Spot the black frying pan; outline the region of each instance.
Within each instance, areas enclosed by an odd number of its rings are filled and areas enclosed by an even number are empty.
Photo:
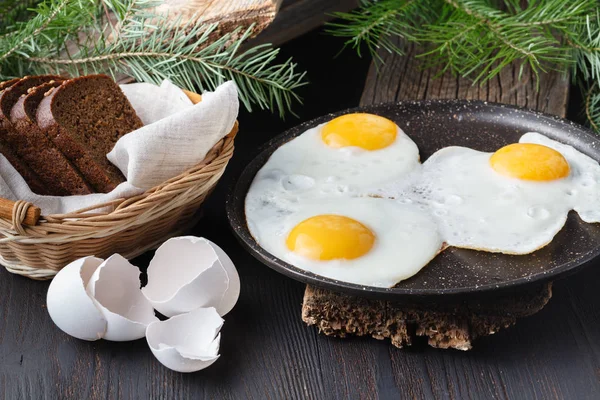
[[[322,277],[295,267],[277,258],[258,246],[247,228],[244,210],[245,195],[256,173],[278,147],[307,130],[336,116],[351,112],[369,112],[389,118],[398,124],[418,145],[422,161],[441,148],[449,146],[463,146],[482,151],[492,152],[507,144],[516,142],[524,132],[535,131],[572,146],[596,160],[600,160],[600,138],[588,130],[574,123],[548,115],[503,105],[476,101],[421,101],[378,105],[357,108],[321,117],[291,129],[267,143],[259,154],[244,170],[229,196],[227,203],[227,214],[233,230],[246,249],[264,264],[290,277],[306,283],[348,293],[391,300],[413,299],[443,295],[460,295],[496,291],[500,289],[511,289],[552,279],[574,271],[600,254],[600,224],[585,224],[574,212],[570,213],[566,224],[549,245],[529,255],[514,256],[451,248],[439,255],[416,275],[392,288],[365,287]]]

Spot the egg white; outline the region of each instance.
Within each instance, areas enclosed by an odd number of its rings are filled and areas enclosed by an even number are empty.
[[[322,124],[305,132],[277,149],[257,174],[249,190],[249,194],[266,192],[275,193],[279,196],[298,199],[344,195],[355,196],[364,192],[364,188],[391,179],[398,180],[419,166],[419,155],[417,145],[398,127],[397,138],[392,144],[382,149],[370,151],[355,147],[333,148],[326,145],[321,138]]]
[[[600,167],[597,162],[574,149],[536,133],[528,133],[521,138],[521,143],[538,143],[552,148],[564,155],[570,166],[570,173],[566,178],[550,181],[531,181],[503,176],[494,171],[489,161],[492,154],[461,147],[449,147],[439,150],[424,163],[422,169],[412,177],[412,183],[407,190],[405,184],[395,183],[397,188],[402,189],[394,194],[386,187],[382,192],[400,200],[426,205],[428,211],[435,219],[444,241],[450,246],[510,254],[528,254],[548,244],[564,225],[570,210],[575,209],[585,222],[600,222],[599,202],[600,198]]]
[[[442,249],[442,240],[431,217],[414,205],[405,205],[389,199],[359,198],[344,197],[335,199],[307,199],[301,203],[291,204],[280,202],[278,198],[257,200],[248,198],[246,214],[251,233],[260,246],[275,256],[301,269],[332,279],[366,286],[391,287],[397,283],[414,275],[432,259]],[[376,238],[373,248],[363,256],[352,260],[341,260],[321,261],[309,259],[296,254],[288,249],[285,242],[291,230],[299,223],[310,217],[323,214],[336,214],[355,219],[365,225],[374,233]]]
[[[561,153],[570,165],[571,172],[569,177],[564,183],[568,186],[562,193],[562,197],[566,197],[571,205],[571,209],[575,210],[583,221],[590,223],[600,223],[600,167],[599,163],[590,157],[580,152],[571,146],[558,142],[538,133],[531,132],[523,135],[520,139],[520,143],[532,143],[544,145],[553,149]]]

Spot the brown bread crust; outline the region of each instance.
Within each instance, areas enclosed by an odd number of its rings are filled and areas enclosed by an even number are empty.
[[[6,141],[2,139],[6,136],[5,131],[3,127],[5,118],[0,116],[0,151],[23,178],[33,192],[42,195],[46,195],[50,194],[49,192],[41,180],[37,175],[21,158],[16,155],[12,149],[8,146]],[[0,97],[4,94],[5,90],[10,88],[21,80],[19,77],[5,82],[0,82]],[[9,123],[11,121],[5,121]]]
[[[0,91],[2,91],[7,88],[18,82],[21,78],[16,78],[6,81],[0,82]]]
[[[36,111],[39,104],[48,90],[61,84],[61,81],[51,81],[39,86],[29,89],[27,94],[21,96],[11,110],[11,121],[14,131],[24,140],[20,140],[15,148],[17,155],[23,159],[40,178],[52,194],[61,196],[72,195],[80,195],[92,193],[92,190],[79,172],[57,148],[38,126],[36,120]]]
[[[19,153],[15,150],[20,146],[25,146],[26,142],[25,138],[14,130],[10,118],[10,114],[13,107],[17,102],[21,95],[26,94],[29,89],[47,82],[54,81],[63,81],[62,77],[50,75],[37,76],[25,77],[4,90],[0,96],[0,140],[7,146],[12,148],[15,153]]]
[[[38,125],[57,147],[77,168],[92,187],[99,192],[109,192],[125,179],[118,168],[111,164],[106,157],[120,137],[142,126],[142,122],[117,84],[107,75],[90,75],[69,80],[47,94],[38,107],[36,118]]]

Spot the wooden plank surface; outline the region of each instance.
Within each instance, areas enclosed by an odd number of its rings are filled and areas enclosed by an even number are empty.
[[[0,271],[0,396],[6,399],[241,399],[389,399],[393,398],[474,399],[595,399],[600,390],[598,375],[600,348],[600,302],[597,295],[597,284],[600,280],[600,264],[556,285],[554,298],[543,311],[519,322],[514,328],[481,340],[471,352],[434,350],[422,345],[406,350],[396,349],[387,342],[361,338],[339,339],[317,335],[315,330],[304,325],[299,317],[303,286],[266,268],[241,249],[224,224],[224,218],[215,207],[207,209],[212,213],[195,233],[204,235],[218,243],[229,253],[241,272],[242,291],[239,303],[226,320],[222,333],[221,358],[210,368],[195,374],[180,374],[165,369],[153,358],[144,340],[126,343],[95,342],[87,343],[67,336],[54,327],[44,307],[47,283],[32,281]],[[135,264],[144,265],[149,258],[137,259]]]
[[[474,99],[515,105],[565,117],[569,92],[569,78],[555,71],[540,75],[540,91],[535,90],[536,80],[529,67],[525,67],[521,76],[519,76],[519,66],[514,64],[507,67],[496,77],[482,85],[474,84],[468,79],[457,77],[448,72],[435,79],[440,70],[422,68],[422,59],[416,58],[420,54],[413,44],[406,49],[406,57],[383,51],[379,52],[385,64],[377,66],[373,64],[370,68],[361,101],[361,105],[408,100],[443,99]]]
[[[165,15],[172,19],[176,18],[180,26],[186,26],[189,22],[201,19],[205,24],[219,24],[212,36],[216,38],[241,27],[240,35],[252,26],[252,36],[257,35],[273,22],[282,0],[238,0],[234,1],[226,0],[165,0],[155,8],[155,13]]]
[[[207,23],[217,23],[235,26],[248,26],[254,22],[260,27],[256,30],[261,30],[273,20],[280,5],[282,0],[238,0],[234,1],[224,0],[165,0],[155,9],[159,13],[164,14],[174,18],[181,18],[182,25],[193,19],[201,19]]]
[[[297,109],[303,118],[283,121],[269,113],[241,114],[235,154],[224,176],[205,207],[205,217],[192,233],[204,236],[218,244],[229,254],[239,270],[242,284],[240,299],[233,311],[225,317],[221,345],[221,358],[210,368],[195,374],[181,374],[167,370],[154,359],[144,340],[122,343],[79,341],[64,334],[53,325],[45,308],[45,297],[48,284],[13,275],[0,268],[0,399],[236,399],[460,399],[597,399],[600,392],[600,298],[598,294],[600,263],[596,262],[575,275],[555,283],[552,300],[541,312],[519,322],[515,327],[481,339],[471,352],[435,350],[420,342],[407,350],[396,349],[387,342],[363,338],[338,339],[322,336],[301,321],[300,314],[304,286],[267,268],[245,251],[230,231],[224,210],[225,195],[260,146],[282,131],[308,119],[357,104],[367,68],[350,51],[334,58],[340,47],[340,41],[315,32],[284,48],[285,54],[291,54],[311,72],[311,85],[304,89],[305,106]],[[143,269],[151,258],[151,253],[133,261]]]

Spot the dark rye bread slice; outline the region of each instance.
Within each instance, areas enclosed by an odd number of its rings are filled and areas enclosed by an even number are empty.
[[[32,191],[38,194],[45,195],[50,194],[35,172],[22,160],[14,153],[12,149],[1,140],[0,141],[0,151],[10,163],[24,179]],[[20,81],[20,78],[16,78],[8,81],[0,82],[0,95],[8,88]],[[0,137],[2,129],[0,125]]]
[[[52,194],[61,196],[72,195],[80,195],[92,193],[92,190],[79,172],[56,147],[37,125],[36,112],[39,104],[47,91],[60,85],[62,81],[51,81],[30,89],[18,99],[11,111],[10,119],[14,130],[22,139],[15,148],[17,155],[23,159],[40,178]]]
[[[77,168],[92,187],[99,192],[109,192],[125,179],[117,167],[110,163],[106,156],[112,149],[119,138],[143,125],[133,108],[117,84],[107,75],[91,75],[73,79],[48,92],[37,109],[37,122],[44,133],[49,136],[56,146]]]
[[[26,139],[15,131],[10,120],[10,114],[13,107],[17,102],[21,95],[26,94],[29,89],[51,81],[63,81],[62,77],[50,75],[35,76],[25,77],[4,90],[0,95],[0,141],[11,148],[14,152],[18,154],[16,150],[20,145],[26,145]]]
[[[31,190],[32,191],[40,195],[50,195],[49,191],[34,171],[27,166],[11,149],[0,142],[0,152],[23,178]]]

